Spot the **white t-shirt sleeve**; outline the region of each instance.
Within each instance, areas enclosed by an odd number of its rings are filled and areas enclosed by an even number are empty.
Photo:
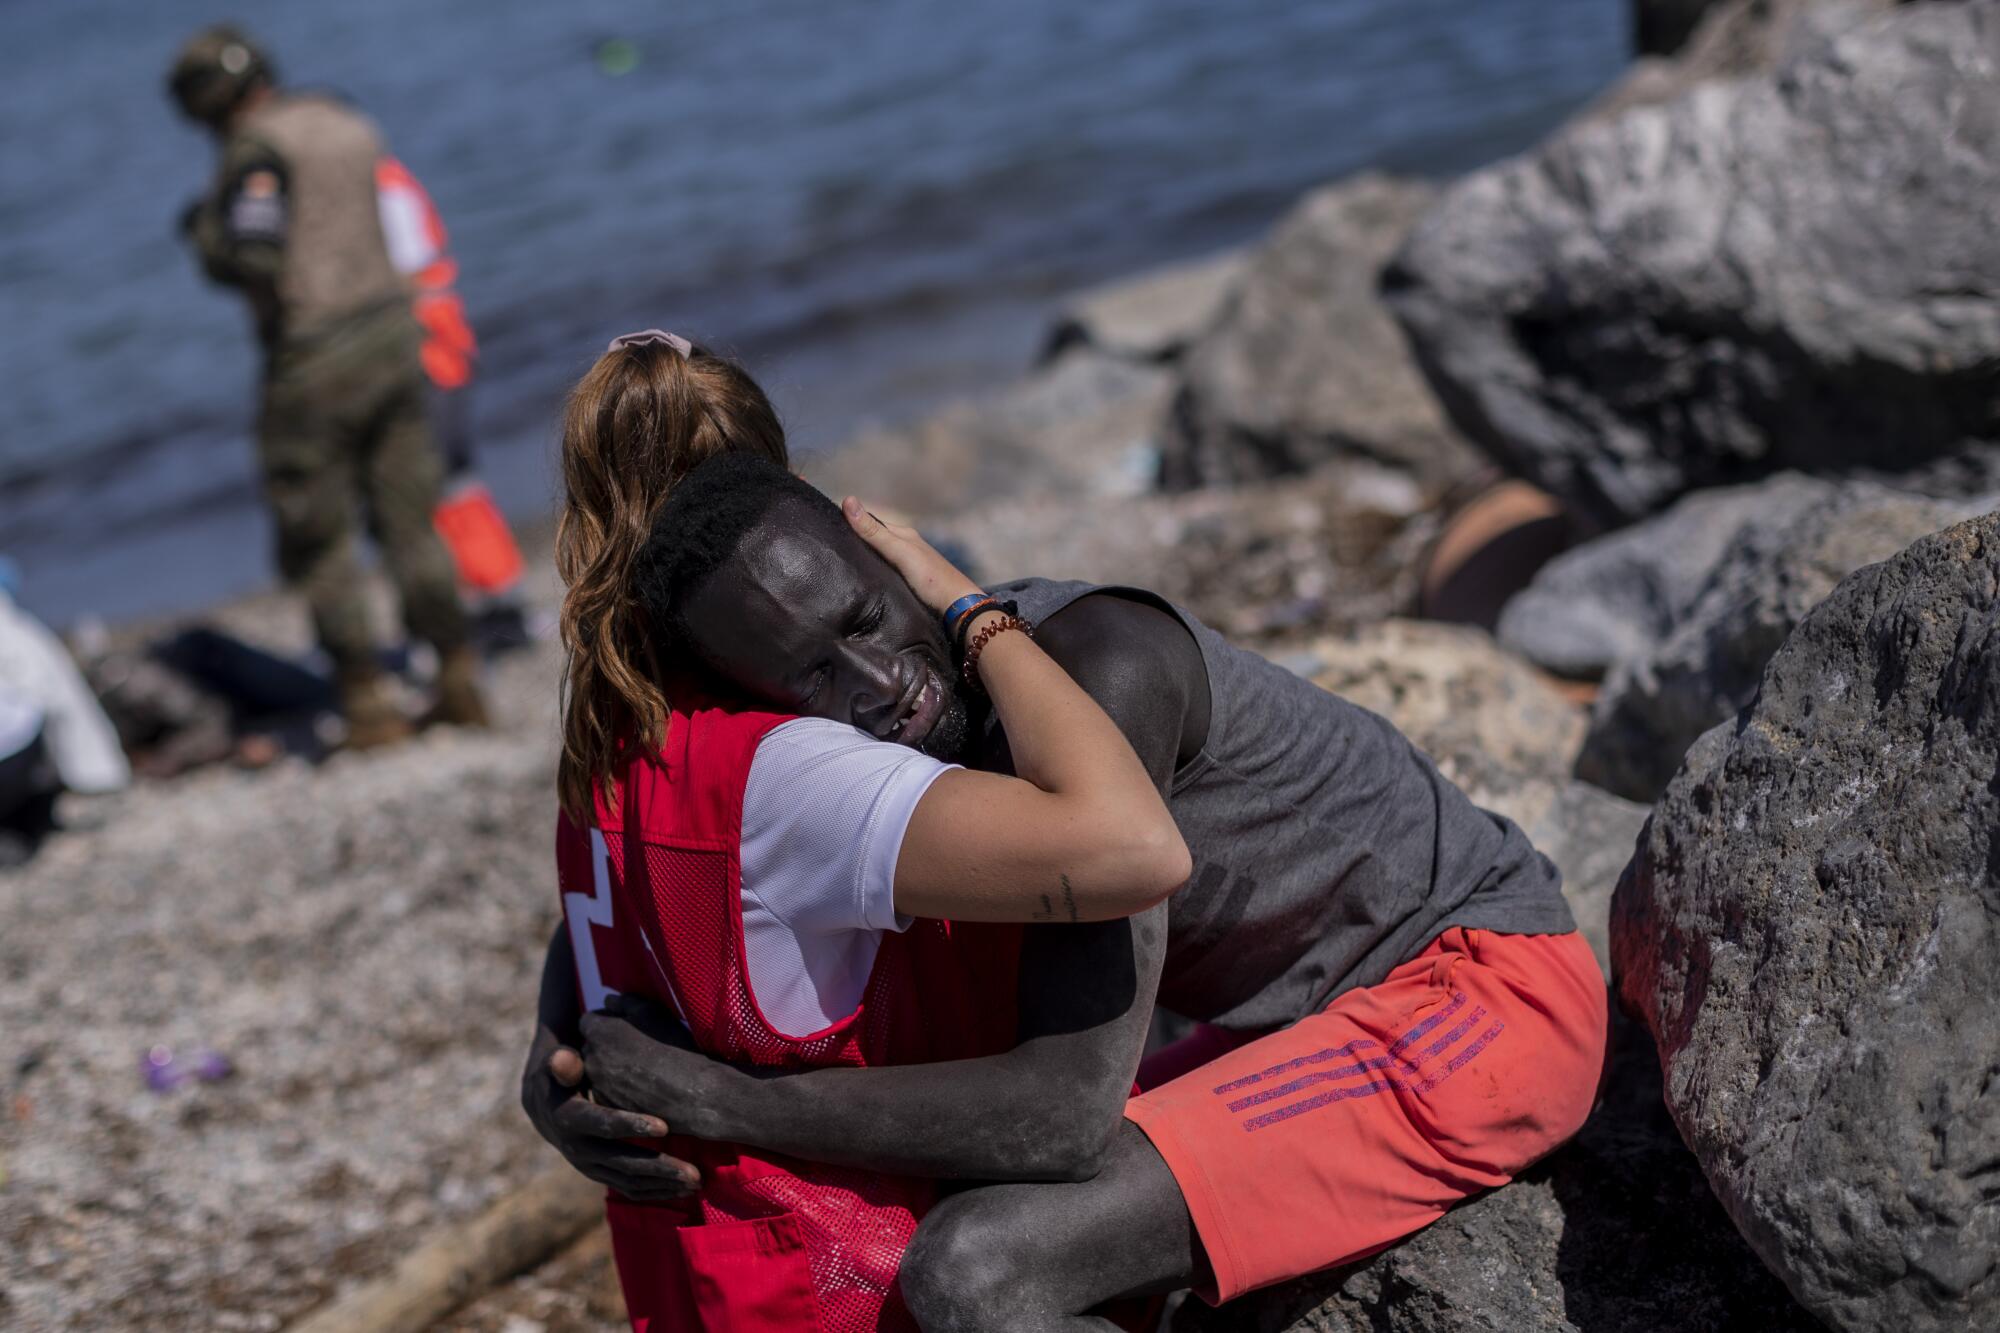
[[[745,952],[752,990],[767,1021],[785,1036],[810,1036],[849,1014],[861,1000],[883,931],[904,930],[911,922],[894,908],[894,874],[904,836],[916,805],[937,777],[952,767],[904,746],[873,739],[848,724],[804,717],[782,724],[760,740],[745,788],[741,852]]]

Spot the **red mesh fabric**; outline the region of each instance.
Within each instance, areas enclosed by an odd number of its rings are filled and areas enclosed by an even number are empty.
[[[868,1333],[872,1330],[917,1328],[895,1285],[900,1261],[932,1192],[927,1187],[914,1209],[909,1188],[919,1182],[804,1163],[790,1163],[787,1170],[758,1177],[744,1185],[745,1194],[761,1202],[767,1212],[793,1212],[806,1227],[807,1253],[824,1329],[832,1333]]]
[[[1015,931],[954,928],[932,920],[884,937],[860,1007],[846,1019],[804,1041],[788,1038],[765,1024],[750,990],[744,965],[735,850],[749,761],[762,734],[785,719],[705,713],[671,718],[665,755],[628,768],[619,810],[599,806],[603,835],[615,927],[591,931],[604,985],[661,1000],[679,1010],[701,1049],[738,1062],[791,1068],[921,1062],[983,1054],[1012,1042]],[[915,1328],[894,1287],[902,1253],[936,1190],[931,1182],[760,1155],[746,1149],[675,1138],[668,1149],[703,1168],[699,1224],[719,1224],[791,1214],[803,1238],[820,1328],[836,1333]],[[591,893],[595,880],[586,832],[565,825],[558,847],[566,894]],[[652,1330],[700,1327],[697,1316],[656,1310]],[[631,1301],[635,1284],[621,1257],[621,1275]],[[672,1266],[678,1256],[662,1252],[657,1263]]]
[[[860,1009],[825,1033],[803,1042],[774,1033],[761,1017],[745,979],[735,895],[729,888],[730,859],[724,853],[648,843],[644,845],[645,885],[626,882],[624,895],[648,933],[699,1046],[724,1058],[770,1067],[813,1067],[883,1063],[890,1050],[898,1008],[907,1027],[916,1027],[906,950],[885,939]],[[900,1257],[935,1192],[932,1183],[813,1163],[746,1159],[733,1151],[694,1146],[709,1181],[700,1202],[704,1222],[736,1221],[791,1212],[801,1225],[824,1329],[840,1333],[913,1326],[894,1295]]]
[[[811,1040],[801,1041],[778,1035],[763,1021],[745,979],[738,900],[730,885],[730,857],[721,852],[648,843],[644,847],[647,884],[627,887],[640,927],[656,934],[655,947],[696,1039],[703,1049],[731,1060],[778,1068],[867,1064],[863,1049],[871,1037],[879,1044],[887,1034],[872,1000],[882,989],[884,968],[877,964],[860,1010]]]

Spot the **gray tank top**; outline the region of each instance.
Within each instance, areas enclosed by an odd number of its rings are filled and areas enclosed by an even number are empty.
[[[1275,1028],[1316,1012],[1347,989],[1377,983],[1451,925],[1519,934],[1564,933],[1577,928],[1560,891],[1560,874],[1512,821],[1478,808],[1389,722],[1230,642],[1179,609],[1142,590],[1029,578],[997,586],[996,595],[1016,601],[1030,622],[1040,622],[1082,596],[1102,591],[1156,605],[1176,615],[1198,642],[1208,674],[1212,710],[1206,745],[1173,779],[1169,805],[1193,855],[1194,875],[1169,904],[1169,945],[1159,1002],[1182,1015],[1239,1030]]]

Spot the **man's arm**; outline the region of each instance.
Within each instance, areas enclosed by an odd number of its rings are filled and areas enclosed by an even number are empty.
[[[283,164],[273,153],[253,147],[232,150],[223,172],[220,188],[212,195],[198,201],[184,216],[184,226],[209,277],[215,282],[244,289],[254,297],[268,295],[280,274],[289,226],[289,179]]]
[[[639,1107],[670,1118],[677,1132],[828,1162],[908,1175],[995,1180],[1087,1179],[1094,1174],[1115,1127],[1143,1046],[1164,947],[1165,905],[1124,921],[1027,927],[1024,931],[1020,981],[1021,1042],[1011,1050],[990,1057],[917,1065],[776,1072],[744,1069],[693,1050],[674,1039],[671,1014],[628,998],[582,1020],[586,1066],[593,1084],[617,1105]]]
[[[538,1003],[537,1026],[523,1074],[521,1094],[523,1109],[540,1134],[583,1175],[638,1202],[687,1196],[700,1186],[694,1167],[652,1149],[622,1140],[664,1136],[668,1126],[655,1117],[602,1105],[591,1100],[581,1088],[582,1064],[573,1048],[580,1003],[566,924],[557,928],[546,954]]]
[[[924,1065],[778,1072],[744,1070],[674,1043],[664,1015],[640,1016],[638,1005],[581,1020],[591,1083],[615,1103],[659,1113],[681,1132],[824,1161],[908,1174],[993,1180],[1080,1179],[1094,1175],[1116,1126],[1143,1046],[1166,947],[1166,906],[1127,919],[1100,923],[1032,925],[1024,932],[1019,991],[1020,1041],[1012,1050],[990,1057]],[[1198,650],[1180,623],[1156,608],[1095,596],[1069,607],[1037,631],[1046,648],[1117,722],[1163,791],[1188,750],[1189,730],[1205,736],[1209,698]]]

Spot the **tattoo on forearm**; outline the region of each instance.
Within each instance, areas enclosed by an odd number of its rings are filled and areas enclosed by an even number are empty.
[[[1070,922],[1074,923],[1080,921],[1080,915],[1078,911],[1072,886],[1066,874],[1059,876],[1066,911]]]
[[[1051,921],[1055,919],[1055,910],[1050,896],[1044,893],[1040,895],[1041,909],[1031,914],[1031,920],[1037,922]]]

